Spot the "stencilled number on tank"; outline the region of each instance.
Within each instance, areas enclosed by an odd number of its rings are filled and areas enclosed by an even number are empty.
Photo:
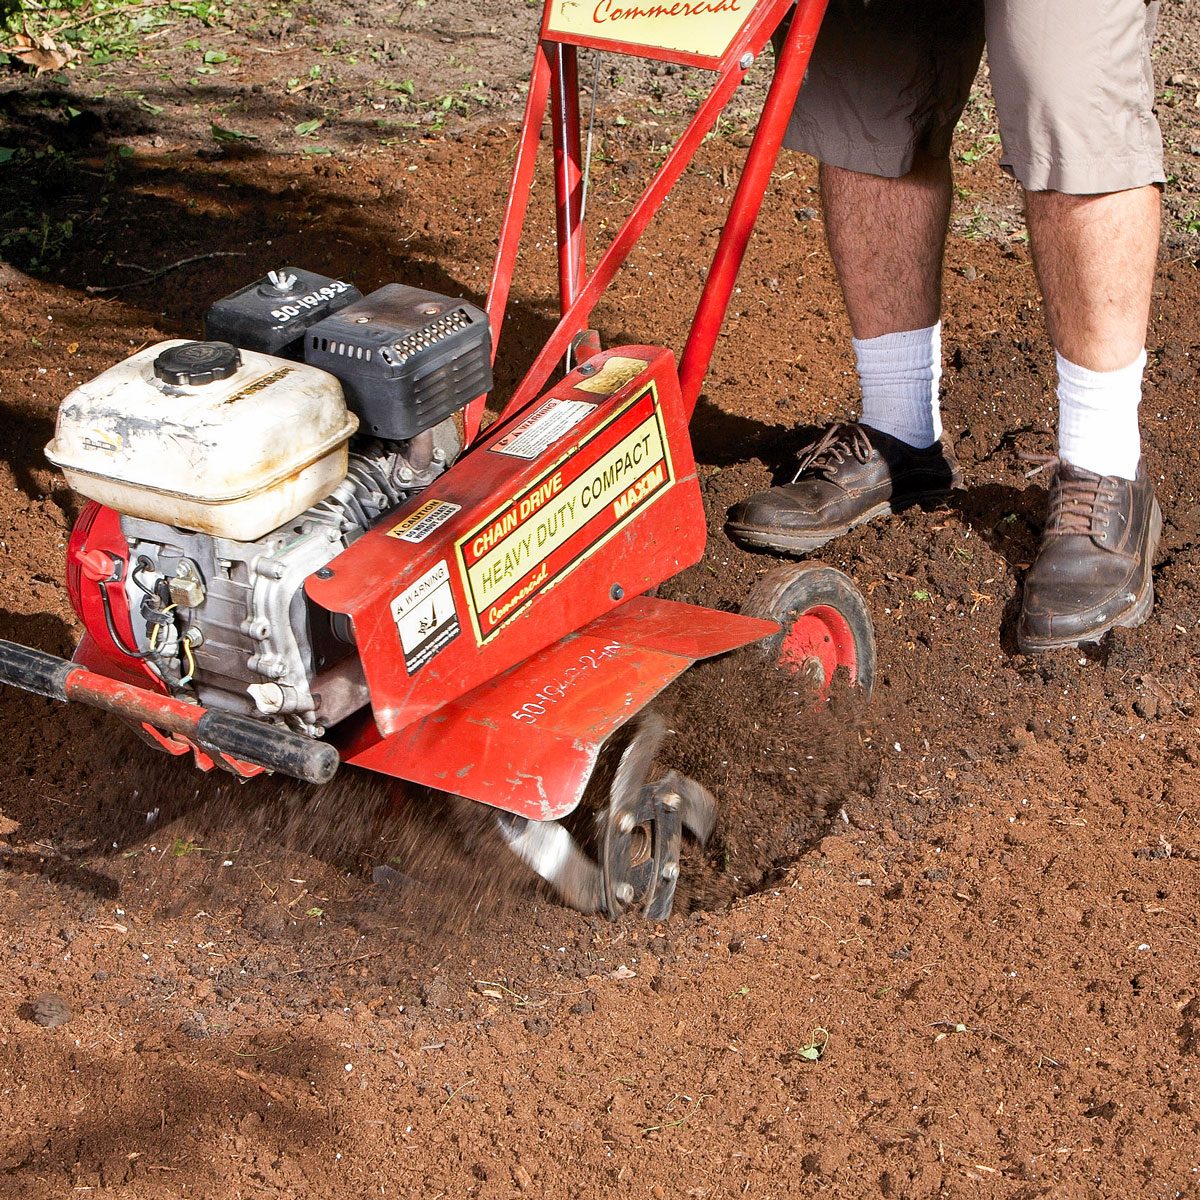
[[[533,698],[512,713],[513,720],[535,723],[554,705],[564,698],[570,687],[589,671],[598,669],[605,660],[614,656],[621,647],[619,643],[610,643],[579,655],[578,665],[567,668],[558,679],[547,684],[534,694]]]
[[[285,323],[348,290],[349,285],[341,281],[336,281],[295,300],[272,310],[271,316],[281,323]]]

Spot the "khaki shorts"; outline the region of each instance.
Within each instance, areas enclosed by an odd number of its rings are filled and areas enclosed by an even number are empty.
[[[1161,134],[1153,111],[1154,91],[1150,54],[1159,0],[831,0],[784,143],[835,166],[886,177],[907,174],[918,152],[944,158],[975,77],[985,41],[1002,143],[1001,164],[1026,188],[1086,195],[1113,192],[1164,181]]]

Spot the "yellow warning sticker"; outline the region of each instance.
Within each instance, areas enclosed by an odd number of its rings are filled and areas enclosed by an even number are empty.
[[[410,513],[388,531],[388,536],[412,543],[421,543],[462,508],[459,504],[441,500],[429,500]]]

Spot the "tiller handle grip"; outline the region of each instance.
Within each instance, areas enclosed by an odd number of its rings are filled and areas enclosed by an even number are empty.
[[[81,702],[170,733],[182,735],[210,755],[223,755],[315,784],[327,783],[337,771],[341,759],[335,747],[286,729],[237,714],[211,710],[102,675],[43,651],[0,640],[0,682],[55,700]]]

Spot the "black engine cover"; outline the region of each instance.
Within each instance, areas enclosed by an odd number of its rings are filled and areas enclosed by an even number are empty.
[[[351,284],[296,267],[285,267],[266,276],[213,304],[205,315],[205,334],[208,341],[227,341],[240,348],[298,360],[302,358],[304,334],[311,325],[348,304],[361,298],[361,292]]]
[[[492,388],[490,324],[485,313],[468,302],[401,284],[389,284],[311,326],[305,340],[304,360],[341,380],[348,404],[364,423],[362,431],[384,439],[403,440],[429,429]]]

